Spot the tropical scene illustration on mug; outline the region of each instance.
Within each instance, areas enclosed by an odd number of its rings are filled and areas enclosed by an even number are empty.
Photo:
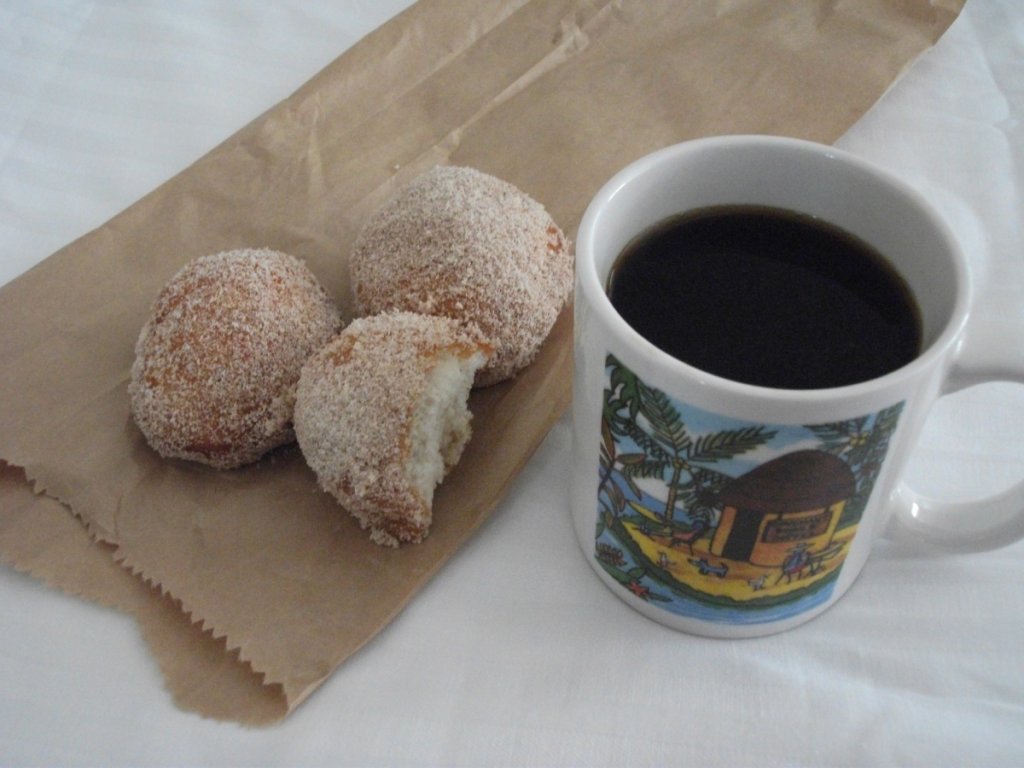
[[[685,616],[730,623],[754,623],[794,616],[828,600],[869,498],[902,410],[902,403],[858,418],[816,425],[770,425],[746,423],[695,408],[647,385],[613,356],[608,355],[602,419],[595,557],[603,569],[620,585],[639,598]]]

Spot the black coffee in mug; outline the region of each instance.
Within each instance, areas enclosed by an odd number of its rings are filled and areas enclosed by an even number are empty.
[[[665,219],[639,235],[620,254],[609,276],[608,291],[613,306],[635,330],[668,354],[705,371],[739,382],[784,389],[811,389],[836,387],[873,379],[905,365],[919,355],[922,334],[920,312],[906,282],[876,249],[840,228],[810,216],[772,207],[743,205],[702,208]]]

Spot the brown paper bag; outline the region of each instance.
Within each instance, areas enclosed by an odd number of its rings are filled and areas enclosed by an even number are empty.
[[[136,337],[157,290],[184,262],[199,255],[240,246],[269,246],[303,257],[349,314],[346,254],[363,221],[392,191],[437,163],[467,164],[506,179],[541,201],[570,235],[599,184],[624,164],[660,146],[707,134],[759,132],[832,142],[880,96],[904,67],[954,20],[963,0],[867,0],[853,4],[808,0],[706,0],[684,4],[669,0],[492,2],[424,0],[356,45],[290,97],[107,224],[67,247],[0,291],[0,460],[0,555],[4,560],[67,590],[135,613],[180,705],[212,716],[263,723],[285,715],[394,616],[496,506],[506,488],[569,402],[571,372],[571,316],[566,309],[534,364],[513,381],[473,394],[474,446],[437,492],[433,530],[425,543],[395,551],[378,548],[317,485],[296,448],[283,448],[253,466],[227,473],[155,456],[131,422],[125,390]],[[227,696],[191,684],[214,673],[234,681]]]
[[[208,717],[240,721],[250,725],[270,724],[284,717],[289,710],[281,686],[265,684],[263,675],[255,673],[250,665],[239,660],[237,651],[228,651],[224,642],[192,622],[174,599],[134,577],[114,560],[112,546],[93,542],[82,523],[55,499],[34,494],[22,471],[0,462],[0,558],[50,585],[75,595],[133,614],[162,671],[170,694],[181,708],[202,713]]]

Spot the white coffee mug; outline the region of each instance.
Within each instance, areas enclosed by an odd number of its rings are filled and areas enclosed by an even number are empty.
[[[867,560],[873,542],[881,535],[913,535],[952,550],[976,550],[1006,545],[1024,535],[1024,482],[1000,496],[964,505],[923,499],[902,483],[901,476],[932,404],[939,396],[990,375],[963,369],[964,346],[986,343],[965,334],[970,308],[970,276],[965,259],[948,227],[915,190],[882,169],[832,147],[779,137],[731,136],[689,141],[648,155],[619,172],[598,192],[583,217],[577,238],[572,503],[574,527],[586,558],[611,591],[643,614],[676,629],[709,637],[751,637],[796,627],[827,609],[851,586]],[[719,205],[772,206],[820,218],[873,245],[904,277],[921,311],[922,351],[910,363],[873,380],[829,389],[775,389],[731,381],[705,372],[664,353],[629,326],[613,307],[606,290],[610,271],[626,244],[653,225],[678,213]],[[1024,382],[1024,365],[1004,364],[1000,377]]]

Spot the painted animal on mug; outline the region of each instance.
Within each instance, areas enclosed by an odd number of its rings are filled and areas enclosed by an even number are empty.
[[[723,563],[715,565],[710,563],[707,559],[702,557],[698,559],[692,558],[688,558],[688,562],[697,568],[701,575],[714,575],[720,578],[725,578],[728,573],[729,568],[727,564]]]

